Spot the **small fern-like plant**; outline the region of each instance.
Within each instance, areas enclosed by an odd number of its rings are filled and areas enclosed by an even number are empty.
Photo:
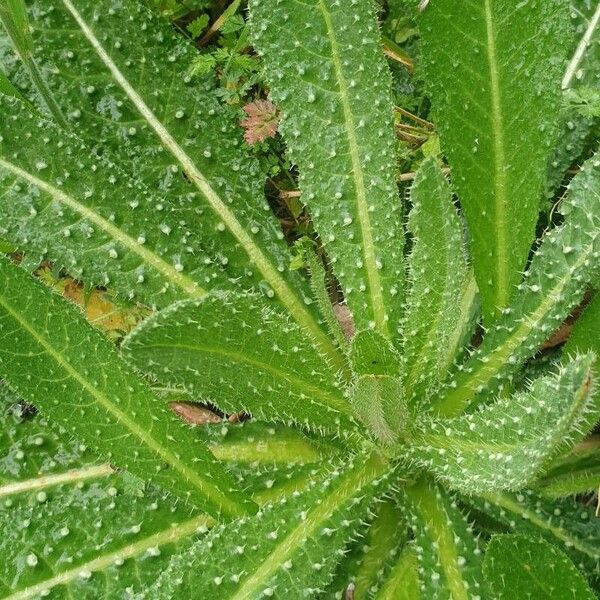
[[[590,434],[600,417],[594,390],[599,302],[592,300],[561,356],[551,361],[528,361],[598,283],[600,267],[600,159],[595,155],[580,167],[537,239],[536,229],[550,156],[558,142],[560,87],[569,52],[568,6],[561,0],[431,0],[419,16],[422,55],[417,65],[429,92],[451,180],[434,157],[423,162],[405,200],[396,185],[391,77],[380,47],[377,16],[371,0],[250,0],[248,13],[254,46],[263,59],[271,98],[283,115],[281,128],[320,247],[304,241],[291,251],[263,195],[264,173],[244,142],[237,111],[220,100],[211,77],[199,82],[184,75],[195,54],[162,20],[131,0],[33,0],[28,6],[30,29],[16,2],[4,0],[0,14],[20,57],[2,45],[9,85],[0,101],[0,234],[13,256],[0,259],[0,552],[0,595],[4,598],[212,598],[220,600],[331,598],[417,599],[594,598],[600,582],[600,524],[589,501],[600,480],[600,442]],[[44,261],[93,288],[104,287],[122,301],[151,307],[151,313],[116,347],[71,304],[30,274]],[[191,427],[168,407],[196,422],[206,411],[194,401],[229,414],[248,413],[250,421]],[[353,323],[341,328],[327,293],[335,276]],[[291,269],[292,255],[300,253],[307,269]]]

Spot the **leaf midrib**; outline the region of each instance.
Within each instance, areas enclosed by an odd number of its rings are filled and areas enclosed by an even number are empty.
[[[545,299],[531,315],[530,318],[524,319],[511,335],[499,346],[493,349],[488,355],[490,359],[477,369],[473,370],[462,384],[443,396],[435,409],[438,414],[448,417],[454,416],[460,412],[474,396],[478,386],[485,386],[505,365],[510,356],[527,338],[529,332],[536,328],[561,296],[564,289],[573,278],[574,274],[586,263],[593,252],[597,236],[592,237],[590,242],[582,252],[580,257],[570,268],[567,276],[559,280],[556,286],[546,294]]]
[[[440,564],[446,578],[453,600],[469,600],[469,595],[467,591],[467,583],[462,579],[458,566],[458,553],[455,541],[455,533],[452,529],[445,509],[438,501],[438,497],[435,490],[424,481],[406,488],[406,492],[414,504],[415,509],[419,512],[422,520],[422,525],[426,530],[425,535],[430,538],[433,544],[437,544],[437,552]]]
[[[102,464],[98,465],[93,465],[60,473],[41,475],[37,477],[24,480],[11,482],[0,486],[0,498],[10,495],[32,491],[54,486],[107,476],[115,472],[113,468],[108,464]]]
[[[160,457],[173,468],[178,471],[201,492],[230,514],[239,514],[240,508],[218,489],[204,480],[194,471],[152,437],[140,426],[131,419],[128,414],[122,411],[112,403],[108,397],[103,394],[68,362],[62,357],[61,352],[57,350],[24,319],[17,310],[12,307],[1,294],[0,297],[0,304],[6,311],[46,352],[61,368],[97,401],[100,405],[138,438],[145,445]]]
[[[504,118],[502,106],[495,32],[491,0],[484,0],[484,8],[486,28],[486,48],[489,66],[491,105],[491,120],[493,135],[494,189],[494,205],[495,215],[493,231],[495,232],[497,253],[495,267],[497,273],[496,300],[495,310],[503,308],[509,303],[509,277],[507,271],[509,260],[506,210],[508,205],[508,193],[506,165],[506,156],[504,136]]]
[[[185,537],[191,535],[202,526],[209,526],[212,522],[212,518],[202,514],[182,523],[177,523],[170,524],[169,528],[137,542],[123,547],[58,574],[6,597],[2,600],[27,600],[38,596],[43,592],[59,585],[65,585],[80,577],[82,572],[97,572],[108,568],[120,559],[124,560],[138,556],[146,550],[169,543],[174,543]]]
[[[315,395],[323,400],[325,407],[334,409],[345,414],[352,414],[348,403],[344,400],[322,389],[311,384],[306,380],[295,376],[285,371],[280,370],[271,364],[254,359],[241,353],[225,349],[221,347],[212,347],[180,343],[164,343],[143,344],[143,349],[175,349],[220,356],[244,364],[261,369],[300,388],[302,392],[306,391]]]
[[[37,187],[47,193],[56,200],[67,206],[72,210],[99,227],[124,248],[139,256],[142,260],[164,276],[166,280],[174,284],[181,289],[191,298],[197,298],[205,295],[206,291],[190,278],[179,272],[171,265],[165,261],[159,256],[146,248],[109,221],[90,208],[80,203],[74,198],[63,191],[0,156],[0,166],[22,179]]]
[[[479,496],[494,505],[512,512],[538,527],[551,533],[568,547],[572,547],[581,552],[593,558],[597,556],[597,549],[593,545],[587,546],[578,538],[567,534],[565,530],[551,525],[545,520],[539,517],[535,511],[523,507],[509,496],[501,493],[484,493]]]
[[[161,143],[179,163],[188,177],[207,200],[212,209],[238,241],[284,305],[300,326],[312,336],[319,348],[337,368],[346,370],[345,360],[311,314],[241,224],[236,217],[202,174],[192,159],[179,144],[126,78],[104,48],[97,37],[70,0],[62,0],[65,7],[69,11],[93,49],[109,71],[116,82],[123,90],[135,107],[158,137]]]
[[[387,470],[388,465],[378,454],[374,453],[359,468],[350,471],[344,476],[345,480],[329,495],[324,496],[321,502],[308,511],[306,518],[281,541],[263,561],[256,571],[247,578],[242,585],[228,600],[247,600],[254,597],[254,595],[295,551],[304,544],[305,539],[315,536],[318,530],[327,519],[341,506],[353,496],[358,494],[361,489],[382,475]]]
[[[370,221],[369,210],[367,203],[363,169],[360,158],[358,141],[355,133],[356,127],[349,97],[349,87],[343,72],[338,43],[332,21],[331,15],[323,0],[319,0],[319,6],[323,15],[332,52],[332,61],[338,85],[340,99],[344,116],[344,128],[347,135],[352,167],[352,172],[356,193],[357,212],[361,231],[363,251],[365,259],[364,263],[368,281],[374,320],[376,328],[385,336],[389,338],[389,331],[386,310],[382,290]]]

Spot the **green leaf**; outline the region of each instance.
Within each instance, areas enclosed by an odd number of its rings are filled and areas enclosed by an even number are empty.
[[[403,549],[382,586],[373,596],[373,600],[420,600],[421,597],[417,555],[412,545],[408,545]]]
[[[475,272],[481,296],[485,323],[491,324],[501,309],[506,308],[521,277],[534,236],[546,164],[556,138],[560,84],[566,62],[569,34],[568,3],[561,0],[535,0],[518,4],[488,0],[466,4],[447,0],[431,1],[421,16],[421,38],[424,76],[429,84],[443,148],[452,169],[454,182],[470,228]]]
[[[213,530],[206,541],[193,545],[190,550],[172,559],[170,565],[144,597],[163,599],[178,597],[217,597],[221,600],[235,600],[264,597],[298,598],[316,596],[328,583],[332,577],[335,566],[343,556],[343,547],[360,527],[362,515],[380,491],[382,477],[389,466],[376,455],[359,455],[343,466],[317,474],[307,491],[265,507],[252,519],[241,519]]]
[[[20,396],[34,405],[55,422],[63,426],[117,465],[144,479],[151,479],[177,495],[212,514],[239,515],[252,511],[253,504],[237,491],[233,481],[191,430],[156,399],[146,385],[126,368],[111,346],[69,303],[30,278],[26,272],[3,258],[0,263],[3,286],[0,295],[0,373]]]
[[[434,405],[436,411],[448,417],[463,411],[473,399],[483,392],[488,394],[501,387],[501,382],[509,380],[519,368],[560,325],[573,309],[581,302],[588,283],[596,280],[600,273],[600,158],[595,156],[588,160],[570,184],[568,194],[559,209],[564,218],[563,224],[553,229],[544,236],[512,304],[486,333],[483,342],[454,377]]]
[[[201,33],[205,30],[209,23],[210,19],[208,14],[202,14],[192,20],[186,27],[186,28],[194,39],[200,36]]]
[[[136,489],[128,482],[129,473],[118,474],[110,465],[101,463],[79,442],[69,438],[64,431],[51,429],[42,415],[32,416],[32,409],[3,386],[0,390],[0,526],[0,597],[13,600],[38,597],[52,590],[59,598],[72,596],[92,600],[102,597],[116,597],[129,587],[140,589],[155,579],[168,562],[170,554],[196,538],[198,530],[206,529],[212,520],[204,514],[191,515],[188,507],[163,493],[142,486]]]
[[[26,5],[24,0],[1,0],[0,5],[0,20],[10,38],[15,52],[20,59],[47,110],[61,127],[68,128],[67,123],[64,116],[53,95],[46,84],[38,67],[34,54],[34,45],[31,34]]]
[[[355,378],[350,389],[350,401],[356,415],[383,444],[392,446],[409,426],[409,415],[399,374],[401,358],[389,341],[380,333],[375,330],[361,331],[353,338],[350,353],[352,367]]]
[[[35,111],[34,107],[29,104],[23,97],[22,95],[12,83],[5,73],[1,68],[0,71],[0,94],[10,97],[17,98],[22,101],[27,105],[29,109]]]
[[[343,360],[307,305],[310,300],[298,274],[288,271],[289,256],[280,226],[268,208],[263,189],[265,179],[258,162],[244,146],[237,109],[222,104],[210,79],[200,86],[184,74],[197,53],[194,47],[178,39],[167,22],[134,0],[125,0],[117,6],[109,0],[52,0],[35,5],[38,27],[34,39],[44,66],[46,80],[80,137],[110,153],[113,161],[126,168],[132,179],[140,179],[151,189],[160,190],[181,212],[181,219],[200,236],[211,260],[225,265],[232,275],[255,287],[257,279],[268,295],[277,297],[300,325],[316,340],[324,353],[341,366]]]
[[[412,208],[408,220],[408,229],[413,238],[413,247],[408,259],[409,274],[411,285],[407,295],[406,314],[403,321],[404,351],[404,380],[407,394],[413,402],[423,403],[437,383],[443,380],[474,328],[476,286],[468,264],[463,242],[463,227],[452,201],[452,193],[449,185],[434,159],[428,159],[419,170],[411,189]]]
[[[352,590],[356,600],[361,600],[372,597],[380,587],[386,576],[395,563],[407,539],[408,529],[404,513],[393,498],[382,502],[376,509],[374,518],[366,523],[366,531],[364,535],[356,538],[344,559],[340,564],[334,580],[323,597],[329,598],[348,590]]]
[[[407,486],[405,491],[411,515],[411,523],[415,538],[415,549],[419,563],[420,585],[421,598],[429,600],[470,600],[475,596],[486,597],[482,588],[481,567],[481,553],[471,527],[453,499],[438,487],[425,481]]]
[[[0,19],[12,41],[17,52],[26,57],[32,56],[33,51],[33,42],[31,36],[28,19],[27,10],[24,0],[0,0]]]
[[[0,389],[0,498],[4,499],[23,492],[36,492],[40,489],[73,481],[83,481],[104,478],[116,471],[108,464],[100,464],[97,459],[81,442],[66,435],[60,435],[61,431],[51,429],[43,416],[37,414],[35,408],[22,400],[9,389],[6,384],[2,382]],[[4,506],[10,508],[10,503]]]
[[[19,103],[8,99],[0,99],[0,110],[4,116],[0,121],[0,185],[4,196],[0,202],[1,234],[29,254],[28,261],[35,266],[43,259],[55,260],[66,268],[70,274],[92,285],[108,286],[123,297],[163,307],[178,299],[203,295],[203,285],[210,286],[214,280],[227,283],[216,259],[207,255],[195,231],[197,218],[181,224],[181,211],[164,199],[163,194],[152,192],[110,161],[108,150],[99,158],[79,140],[31,113]],[[184,244],[188,244],[193,253],[186,251]]]
[[[337,385],[334,377],[304,333],[286,314],[265,302],[259,295],[214,292],[201,299],[177,303],[145,321],[125,339],[123,349],[129,361],[163,385],[187,391],[197,398],[208,401],[229,413],[245,410],[264,420],[292,422],[323,430],[353,429],[350,406]]]
[[[300,259],[303,265],[305,259],[310,275],[310,284],[312,295],[318,307],[320,313],[330,334],[335,340],[338,347],[347,352],[348,340],[334,311],[328,288],[328,278],[321,259],[314,250],[312,242],[307,238],[303,238],[296,244],[296,248],[300,253]]]
[[[597,491],[600,486],[600,436],[595,435],[589,438],[573,448],[571,452],[555,460],[544,475],[535,485],[536,490],[546,497],[552,498],[568,496],[574,494],[583,494]]]
[[[33,408],[22,401],[4,386],[0,386],[0,524],[3,534],[0,540],[0,596],[14,600],[43,596],[49,592],[56,598],[75,597],[87,599],[127,597],[150,586],[167,566],[172,554],[181,552],[204,535],[215,523],[205,514],[191,513],[189,507],[127,473],[118,473],[110,465],[100,463],[80,442],[71,439],[64,430],[50,428],[42,415],[33,415]],[[252,467],[233,467],[241,487],[246,488],[258,502],[270,501],[302,489],[315,473],[304,472],[299,464],[293,465],[294,477],[279,464],[277,468],[266,468],[253,463]],[[242,437],[232,430],[244,432],[246,449],[252,435],[256,445],[261,444],[261,431],[255,427],[233,425],[211,446],[229,456],[244,448]],[[289,455],[298,445],[284,446],[284,435],[280,447]],[[242,460],[250,458],[247,451]]]
[[[574,165],[578,165],[588,156],[583,153],[593,142],[594,138],[595,122],[593,118],[585,117],[575,111],[573,106],[566,106],[563,110],[561,134],[548,163],[545,188],[545,202],[541,207],[546,208],[555,201],[557,194],[561,195],[564,190],[561,185],[568,175],[567,171]]]
[[[529,491],[524,491],[516,494],[500,493],[483,494],[479,499],[473,496],[463,498],[465,502],[487,514],[512,531],[536,537],[542,536],[550,542],[564,550],[572,559],[577,566],[598,578],[600,574],[600,519],[595,517],[594,507],[584,505],[576,498],[546,500]]]
[[[478,493],[503,489],[518,490],[530,483],[551,458],[583,437],[600,417],[591,389],[591,371],[593,355],[587,355],[572,361],[554,375],[534,381],[529,389],[482,407],[479,411],[449,420],[427,420],[419,424],[419,432],[414,434],[410,447],[406,449],[406,456],[431,471],[453,488],[469,493]]]
[[[313,464],[339,457],[340,449],[333,440],[310,435],[297,429],[274,423],[267,423],[251,420],[247,422],[232,424],[226,421],[218,425],[201,427],[198,433],[216,458],[227,462],[244,463],[254,466],[263,464],[296,466]]]
[[[501,535],[493,537],[487,548],[484,564],[484,572],[488,583],[497,600],[527,600],[534,598],[541,600],[595,600],[596,596],[589,587],[585,579],[565,554],[544,540],[531,538],[521,535]]]
[[[362,0],[349,6],[330,0],[310,0],[299,5],[295,0],[255,0],[249,4],[255,46],[264,59],[272,98],[284,115],[280,130],[287,142],[292,161],[298,166],[303,201],[307,206],[339,280],[358,329],[373,327],[387,337],[397,338],[403,282],[402,251],[403,237],[401,204],[394,179],[394,142],[390,75],[380,48],[380,38],[373,1]]]
[[[596,293],[595,297],[585,309],[583,313],[576,322],[563,351],[566,356],[575,352],[594,352],[596,357],[595,368],[596,374],[600,375],[600,294]]]
[[[562,88],[567,89],[587,84],[595,87],[598,80],[598,73],[597,68],[600,63],[600,52],[598,48],[600,17],[600,6],[585,0],[571,0],[571,17],[575,24],[575,36],[577,43],[566,69],[562,82]]]

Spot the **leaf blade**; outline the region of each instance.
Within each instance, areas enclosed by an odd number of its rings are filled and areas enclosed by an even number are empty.
[[[0,312],[3,323],[0,362],[3,376],[27,401],[32,401],[55,420],[66,427],[73,427],[72,417],[74,409],[83,418],[75,431],[89,444],[112,457],[120,465],[146,479],[153,479],[185,499],[189,497],[195,505],[204,507],[213,514],[239,514],[251,509],[244,496],[235,491],[235,484],[188,428],[180,422],[155,400],[147,387],[124,367],[110,345],[99,333],[92,329],[69,303],[35,282],[21,269],[2,258],[0,265],[5,284],[0,295]],[[197,460],[208,474],[202,476],[182,458],[180,442],[175,439],[172,429],[180,440],[187,440],[191,450],[192,461]],[[161,461],[169,465],[170,469],[155,472]],[[87,358],[98,370],[97,374],[90,373]],[[15,359],[14,347],[26,349]],[[77,397],[85,398],[86,402],[70,404]],[[71,334],[79,343],[70,347]],[[106,432],[106,439],[102,438],[98,431]],[[29,377],[31,372],[36,372],[36,378]],[[57,395],[63,398],[63,403],[58,402]],[[165,420],[161,424],[159,415]]]
[[[554,456],[586,435],[600,416],[593,394],[591,369],[594,355],[584,355],[561,368],[555,375],[534,381],[529,390],[484,406],[478,411],[452,419],[422,423],[407,453],[416,463],[426,467],[451,486],[466,493],[481,493],[503,489],[517,490],[529,485]]]
[[[372,325],[386,337],[396,337],[400,309],[398,300],[402,290],[402,241],[401,206],[392,172],[394,151],[390,76],[379,47],[379,32],[371,0],[354,3],[350,12],[331,0],[313,0],[303,4],[299,13],[295,1],[277,2],[261,0],[251,3],[251,25],[254,31],[255,45],[265,60],[273,99],[282,108],[285,118],[281,127],[293,160],[299,167],[302,198],[311,211],[315,226],[332,260],[332,267],[342,285],[346,299],[360,330]],[[290,60],[299,65],[296,73],[285,68]],[[295,21],[294,14],[301,16],[301,22]],[[313,47],[316,42],[320,46],[316,52]]]
[[[450,598],[454,600],[468,600],[473,592],[483,596],[483,583],[481,575],[481,556],[477,541],[465,516],[457,507],[454,499],[441,490],[438,486],[422,480],[406,488],[405,492],[411,517],[411,525],[416,539],[419,568],[421,597],[439,600]]]
[[[186,390],[196,397],[208,400],[229,413],[245,410],[264,420],[287,420],[322,429],[352,429],[349,407],[334,379],[301,329],[282,312],[267,304],[257,294],[237,294],[214,292],[201,299],[177,303],[147,320],[128,336],[122,347],[130,363],[167,386]],[[238,385],[242,373],[245,386]]]
[[[481,295],[485,321],[490,325],[500,310],[508,305],[525,263],[534,235],[544,170],[551,145],[556,135],[556,108],[560,99],[560,82],[566,61],[568,16],[567,3],[538,1],[516,6],[490,0],[483,0],[464,7],[450,1],[431,3],[423,13],[421,31],[425,59],[424,70],[430,84],[442,142],[454,174],[454,181],[470,226],[475,272]],[[521,155],[522,143],[530,150],[526,159]],[[514,85],[514,76],[519,77],[520,85]]]
[[[512,304],[487,332],[481,345],[460,368],[433,404],[435,412],[447,416],[457,415],[485,392],[489,394],[501,387],[501,382],[512,375],[560,325],[570,312],[582,299],[588,283],[595,281],[599,271],[600,233],[600,158],[596,155],[587,161],[569,186],[568,196],[564,199],[560,209],[565,218],[562,225],[553,229],[544,236]]]
[[[171,130],[157,114],[160,107],[152,96],[153,87],[136,89],[125,73],[130,61],[120,52],[103,44],[103,34],[96,30],[99,26],[93,17],[97,10],[95,2],[93,6],[82,0],[61,0],[64,6],[106,70],[110,72],[112,81],[116,83],[146,125],[155,135],[160,145],[170,154],[192,183],[225,229],[229,231],[236,242],[282,303],[299,324],[314,338],[327,356],[340,367],[344,363],[332,342],[322,329],[299,295],[298,291],[280,271],[281,249],[274,256],[267,244],[258,242],[250,233],[256,226],[247,217],[257,212],[250,204],[246,211],[234,212],[228,200],[218,189],[219,179],[215,182],[204,173],[201,155],[197,150],[193,153],[188,152],[188,139]],[[133,6],[112,8],[111,17],[122,13],[124,21],[128,20],[129,9],[134,12]],[[258,218],[265,229],[273,232],[274,224],[266,222],[263,215]],[[148,21],[147,9],[138,7],[138,12],[144,11],[144,16]],[[188,96],[187,90],[182,91],[184,98]],[[284,263],[283,271],[290,271]],[[132,39],[137,39],[132,30]]]
[[[199,254],[204,254],[202,246],[191,231],[193,224],[181,225],[177,210],[119,168],[106,157],[99,157],[76,137],[66,133],[30,112],[19,102],[1,99],[0,109],[5,116],[0,125],[0,169],[3,200],[0,204],[3,234],[28,255],[28,262],[36,264],[49,258],[65,265],[72,275],[83,279],[90,285],[108,285],[124,298],[138,300],[152,305],[163,306],[183,297],[201,296],[205,291],[202,286],[212,281],[225,279],[222,271],[212,265],[213,261],[193,261],[182,253],[181,241],[192,239]],[[44,139],[34,138],[32,131],[43,131]],[[23,147],[22,139],[27,139],[31,142]]]
[[[302,597],[305,591],[316,595],[332,576],[333,567],[343,554],[338,551],[360,525],[361,508],[368,506],[378,492],[377,478],[384,477],[386,466],[380,457],[360,455],[351,460],[350,464],[333,471],[326,469],[314,475],[313,484],[307,491],[281,503],[268,506],[257,519],[237,521],[214,532],[211,545],[198,545],[188,553],[175,558],[154,587],[148,590],[148,597],[168,598],[198,590],[207,596],[216,593],[225,600],[238,600],[280,594],[284,597]],[[324,484],[328,493],[321,495],[321,502],[315,502],[315,493],[321,494]],[[184,569],[185,577],[181,577],[182,565],[188,565],[191,559],[193,569]],[[231,546],[235,547],[235,556],[231,555]],[[256,544],[256,540],[263,540],[262,544]]]
[[[529,538],[522,535],[508,534],[493,537],[487,549],[484,564],[484,570],[491,589],[498,600],[526,600],[533,596],[545,600],[566,600],[571,599],[592,600],[596,598],[582,575],[565,554],[544,540]]]
[[[594,515],[593,509],[583,506],[575,497],[547,500],[528,490],[516,494],[504,493],[493,493],[485,494],[480,497],[470,496],[461,497],[465,502],[489,515],[511,531],[537,537],[541,536],[565,551],[577,565],[596,576],[600,571],[600,555],[598,551],[600,540],[600,521]]]
[[[408,229],[413,237],[413,249],[408,258],[409,276],[412,284],[407,295],[407,305],[402,327],[404,335],[404,382],[411,400],[427,398],[435,382],[443,379],[447,370],[457,358],[456,354],[467,336],[472,333],[474,297],[471,286],[471,276],[463,243],[463,228],[453,204],[451,188],[434,159],[428,159],[420,168],[411,189],[411,198],[413,206],[408,218]],[[461,304],[466,295],[466,307]]]

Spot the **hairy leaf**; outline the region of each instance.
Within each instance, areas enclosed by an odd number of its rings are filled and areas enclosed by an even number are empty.
[[[578,319],[570,335],[567,343],[564,348],[564,353],[568,355],[574,352],[588,352],[592,351],[596,355],[595,372],[600,377],[600,294],[596,293],[595,297]]]
[[[333,271],[341,282],[345,297],[359,329],[373,327],[386,336],[396,337],[401,305],[399,301],[403,286],[401,205],[393,175],[394,153],[390,75],[379,47],[379,34],[373,3],[369,0],[347,4],[338,0],[284,0],[256,0],[250,3],[255,46],[264,58],[273,101],[282,109],[283,117],[280,129],[288,144],[290,155],[299,168],[302,199],[310,210],[315,226],[331,259]]]
[[[591,389],[591,370],[593,355],[588,355],[574,360],[552,376],[536,380],[528,390],[482,407],[479,411],[449,420],[427,420],[422,423],[406,451],[407,457],[430,470],[452,487],[468,493],[477,493],[502,489],[517,490],[529,484],[550,458],[588,433],[589,429],[600,417]]]
[[[565,554],[544,540],[532,538],[521,535],[502,535],[493,537],[487,548],[484,564],[484,572],[488,583],[497,600],[527,600],[534,598],[541,600],[595,600],[596,597],[581,574]]]
[[[26,5],[24,0],[1,0],[0,5],[0,21],[9,37],[16,53],[27,71],[31,81],[42,100],[43,105],[61,127],[67,127],[65,118],[54,97],[44,81],[36,62],[28,18]],[[19,97],[21,95],[12,93],[11,96]]]
[[[435,410],[448,416],[459,413],[481,392],[491,392],[514,374],[527,358],[536,352],[539,347],[581,301],[588,282],[595,281],[600,273],[600,158],[596,156],[586,162],[579,174],[572,180],[567,197],[559,207],[564,219],[563,224],[545,235],[510,308],[506,309],[494,326],[487,331],[482,344],[462,367],[435,404]]]
[[[536,482],[535,487],[542,495],[552,498],[568,496],[572,494],[582,494],[596,491],[600,485],[600,436],[595,435],[589,438],[573,448],[570,453],[554,461],[551,466],[540,480]]]
[[[421,403],[445,375],[473,329],[474,324],[473,311],[475,300],[473,275],[468,265],[463,243],[463,227],[452,201],[452,193],[449,185],[434,159],[428,159],[419,171],[411,189],[412,208],[408,221],[408,229],[413,237],[413,246],[408,262],[411,286],[407,296],[406,313],[403,322],[404,347],[403,351],[405,388],[412,402]]]
[[[374,330],[361,331],[353,338],[350,352],[350,356],[355,379],[350,390],[350,401],[356,415],[382,443],[390,445],[396,442],[399,435],[408,428],[409,418],[401,380],[399,376],[400,366],[400,357],[388,340],[381,334]]]
[[[186,506],[157,491],[145,488],[142,482],[134,482],[127,473],[119,474],[107,464],[102,464],[78,441],[69,439],[64,431],[51,429],[41,415],[33,416],[32,409],[3,386],[0,390],[0,528],[0,596],[13,600],[38,597],[52,591],[55,597],[75,596],[89,600],[121,594],[128,587],[139,589],[157,577],[166,564],[172,551],[195,539],[198,530],[210,523],[210,518],[202,514],[192,515]]]
[[[482,587],[481,568],[481,554],[471,528],[465,517],[457,507],[455,501],[438,487],[424,481],[406,487],[406,494],[411,516],[411,523],[415,537],[415,550],[419,561],[420,589],[422,598],[434,600],[469,600],[475,596],[485,597]]]
[[[2,258],[0,266],[4,286],[0,292],[0,373],[20,396],[33,404],[51,419],[71,431],[115,464],[145,479],[151,479],[177,495],[212,514],[239,515],[252,511],[253,505],[235,489],[234,482],[190,429],[174,416],[122,362],[109,342],[93,329],[69,303],[31,279],[24,270]]]
[[[264,177],[257,162],[244,148],[237,112],[222,104],[209,81],[199,88],[181,74],[191,62],[195,52],[193,47],[178,40],[166,22],[139,3],[129,0],[115,4],[112,0],[53,0],[34,4],[32,10],[37,26],[34,38],[40,58],[46,68],[46,78],[61,106],[68,110],[70,122],[83,139],[99,144],[102,151],[109,151],[136,178],[167,195],[185,222],[195,214],[191,227],[199,232],[211,258],[225,265],[233,277],[241,277],[253,285],[259,280],[268,296],[276,296],[297,321],[316,339],[325,353],[341,363],[341,358],[305,303],[310,302],[297,274],[288,269],[290,259],[278,224],[270,213],[263,193]]]
[[[35,110],[32,106],[27,103],[17,88],[13,84],[2,69],[0,67],[0,94],[10,97],[17,98],[26,103],[30,110]]]
[[[285,465],[296,466],[313,464],[339,457],[340,449],[333,440],[310,435],[297,429],[274,423],[265,423],[251,420],[251,421],[232,424],[225,420],[218,425],[199,428],[198,434],[207,445],[215,457],[224,461],[249,464],[255,466],[262,464],[269,465]]]
[[[431,1],[421,19],[421,39],[424,58],[423,70],[429,84],[443,147],[452,168],[454,182],[470,227],[475,272],[481,296],[485,321],[490,325],[501,309],[506,308],[520,279],[533,239],[547,160],[556,137],[560,84],[565,65],[568,46],[568,4],[560,0],[536,0],[517,4],[492,0],[456,4],[453,0]]]
[[[473,496],[464,498],[466,502],[481,510],[512,531],[537,537],[541,536],[564,550],[572,559],[578,567],[585,570],[596,578],[600,578],[600,519],[595,517],[595,507],[583,505],[577,498],[546,500],[529,491],[525,491],[515,494],[501,493],[485,494],[479,499]]]
[[[340,563],[333,579],[327,590],[321,595],[325,598],[338,597],[343,598],[343,594],[353,592],[355,600],[371,598],[380,587],[406,541],[408,532],[408,527],[403,510],[393,498],[384,500],[372,510],[373,517],[365,519],[364,528],[354,539],[352,544],[348,546],[346,555]]]
[[[421,596],[418,569],[418,562],[416,553],[412,545],[407,545],[401,552],[382,586],[373,596],[373,600],[420,600]]]
[[[45,259],[55,260],[66,268],[71,275],[85,280],[87,284],[107,286],[124,297],[163,307],[178,299],[203,295],[203,286],[211,286],[215,280],[224,285],[226,280],[215,261],[205,253],[195,231],[195,221],[181,223],[180,211],[166,201],[162,193],[153,192],[108,160],[106,150],[103,157],[97,156],[77,138],[29,112],[18,102],[0,99],[0,111],[4,115],[0,122],[0,184],[3,194],[0,204],[0,234],[30,254],[29,261],[34,265]]]
[[[64,430],[50,428],[41,415],[34,416],[32,408],[2,386],[0,390],[0,501],[3,507],[0,513],[0,594],[13,600],[38,597],[49,592],[58,598],[74,596],[86,599],[127,597],[150,586],[167,566],[172,554],[183,550],[206,533],[215,523],[206,515],[191,512],[188,507],[126,473],[119,474],[110,465],[100,463],[80,442],[70,439]],[[270,501],[303,488],[316,471],[304,472],[298,464],[294,466],[294,479],[286,473],[280,456],[280,468],[233,466],[240,483],[259,502]],[[226,435],[217,432],[211,448],[223,452],[225,461],[236,455],[241,460],[251,460],[247,450],[253,438],[255,447],[261,443],[261,429],[231,424]],[[289,455],[298,445],[286,448],[281,438],[281,446]],[[236,429],[246,435],[235,435]]]
[[[362,512],[369,506],[378,490],[377,483],[388,468],[377,455],[366,457],[361,455],[338,469],[318,474],[307,491],[263,508],[255,518],[239,520],[213,530],[206,542],[200,542],[181,555],[172,559],[169,567],[143,597],[156,598],[190,597],[192,593],[198,597],[216,596],[221,599],[234,600],[264,597],[297,598],[315,596],[331,579],[334,567],[344,554],[341,549],[359,527]]]
[[[136,367],[152,376],[161,384],[185,390],[197,398],[208,401],[229,413],[244,410],[262,419],[292,421],[314,428],[333,430],[351,427],[349,405],[322,359],[298,326],[279,310],[268,304],[258,295],[245,295],[214,292],[199,300],[177,303],[147,320],[126,338],[123,348],[127,357]]]

